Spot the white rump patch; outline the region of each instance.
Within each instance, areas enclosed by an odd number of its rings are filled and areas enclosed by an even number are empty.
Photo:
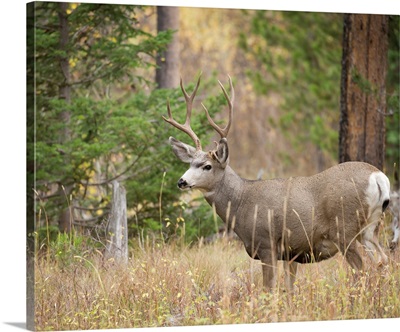
[[[369,178],[369,183],[365,193],[367,205],[369,206],[367,219],[369,219],[374,212],[382,213],[382,206],[384,202],[390,199],[390,184],[389,180],[385,174],[379,171],[379,172],[372,172]]]
[[[368,205],[368,214],[367,219],[368,225],[362,234],[362,243],[365,247],[367,252],[373,261],[379,265],[382,264],[387,264],[388,259],[379,244],[378,237],[378,226],[381,220],[383,203],[389,200],[390,196],[390,183],[386,175],[379,171],[371,174],[369,178],[369,183],[365,193],[366,201]]]

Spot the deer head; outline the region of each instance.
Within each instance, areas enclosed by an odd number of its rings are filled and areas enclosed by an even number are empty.
[[[228,164],[229,154],[228,144],[226,139],[232,122],[234,93],[232,81],[229,76],[229,80],[232,97],[230,99],[225,89],[220,81],[218,82],[228,103],[229,113],[229,121],[225,128],[221,128],[212,120],[206,107],[202,104],[208,120],[210,124],[220,135],[220,141],[216,142],[216,149],[206,152],[202,150],[200,139],[199,139],[190,126],[193,102],[200,83],[200,76],[195,88],[191,95],[188,94],[183,86],[182,78],[180,82],[181,89],[185,98],[187,110],[185,124],[180,124],[173,119],[169,101],[167,104],[168,118],[163,116],[164,120],[185,133],[193,140],[195,147],[184,143],[172,137],[168,139],[176,156],[182,161],[190,164],[190,167],[185,173],[178,182],[178,187],[183,190],[195,188],[205,192],[211,191],[218,182],[222,179],[225,169]]]

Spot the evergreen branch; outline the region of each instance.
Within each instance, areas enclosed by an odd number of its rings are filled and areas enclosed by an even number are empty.
[[[108,184],[113,181],[119,178],[123,175],[127,173],[128,171],[134,167],[143,154],[146,149],[146,147],[142,149],[142,150],[138,155],[136,159],[121,173],[111,178],[101,182],[96,183],[92,183],[86,182],[88,183],[83,183],[81,182],[82,185],[87,186],[99,186]],[[136,175],[141,172],[151,167],[148,166],[143,168],[137,172],[134,173],[134,175]]]
[[[87,211],[91,211],[106,210],[110,210],[110,208],[106,207],[89,208],[88,208],[76,206],[73,206],[74,209],[77,209]]]
[[[103,74],[99,75],[94,75],[84,78],[83,79],[74,81],[69,83],[69,86],[84,84],[88,83],[92,84],[94,81],[105,78],[110,73],[107,71],[106,70]],[[106,63],[104,63],[96,69],[96,72],[100,71],[103,67],[111,63],[108,62]],[[116,66],[116,69],[119,69],[119,66]]]

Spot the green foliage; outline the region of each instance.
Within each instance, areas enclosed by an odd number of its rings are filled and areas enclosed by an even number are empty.
[[[66,268],[75,263],[76,259],[76,256],[86,256],[93,255],[97,250],[103,246],[103,245],[94,241],[91,237],[81,234],[75,230],[69,233],[65,233],[59,232],[58,227],[53,225],[50,225],[46,227],[40,227],[35,231],[33,235],[35,239],[36,251],[37,257],[53,260],[61,269]]]
[[[390,169],[395,162],[397,165],[397,170],[399,173],[400,157],[400,77],[400,17],[392,15],[389,19],[389,40],[388,63],[387,88],[387,113],[392,114],[386,118],[386,129],[387,133],[386,140],[386,150],[387,160],[386,164]]]
[[[36,64],[36,98],[35,147],[31,149],[30,158],[36,158],[36,190],[44,199],[45,207],[51,223],[56,223],[59,212],[72,198],[84,207],[106,207],[110,200],[110,193],[106,182],[116,177],[128,187],[140,184],[140,194],[127,199],[135,206],[140,205],[146,195],[160,189],[156,179],[148,187],[143,185],[147,180],[143,174],[152,170],[153,175],[159,170],[153,165],[167,164],[172,161],[171,157],[158,164],[158,158],[152,158],[162,143],[160,136],[161,109],[162,99],[164,104],[168,93],[147,95],[143,92],[144,85],[137,83],[147,81],[139,71],[154,66],[154,56],[166,47],[173,33],[168,32],[154,36],[141,30],[135,14],[142,8],[135,6],[120,6],[96,4],[69,4],[67,13],[69,33],[62,49],[59,27],[60,4],[38,2],[36,6],[35,46]],[[61,69],[60,60],[68,58],[69,79]],[[64,99],[59,90],[66,84],[70,88],[70,98]],[[103,183],[102,190],[90,183]],[[68,115],[67,123],[62,121],[64,112]],[[127,86],[140,90],[133,94]]]
[[[92,252],[95,247],[88,237],[77,234],[73,232],[69,234],[63,233],[58,233],[57,238],[50,243],[50,257],[54,257],[54,258],[58,265],[62,268],[66,268],[75,263],[75,255],[88,255],[88,247]]]
[[[41,249],[49,245],[49,244],[57,239],[59,232],[59,230],[57,226],[51,225],[47,227],[38,227],[33,235],[35,239],[37,249]]]
[[[127,191],[128,208],[134,213],[133,224],[138,218],[140,227],[145,227],[155,231],[160,224],[158,206],[163,173],[166,172],[162,196],[162,210],[165,215],[176,214],[173,202],[179,200],[180,193],[175,184],[187,167],[176,158],[166,140],[171,134],[183,141],[188,141],[187,136],[162,121],[161,115],[166,113],[165,99],[175,100],[180,97],[180,91],[156,90],[149,95],[142,93],[135,94],[124,103],[120,103],[110,100],[96,102],[88,99],[76,98],[68,106],[71,110],[71,139],[63,144],[48,144],[39,140],[36,146],[37,168],[37,183],[43,183],[40,190],[45,191],[52,182],[60,182],[65,187],[72,182],[73,186],[72,197],[85,207],[95,206],[100,201],[109,202],[111,198],[108,189],[105,196],[99,196],[96,191],[92,196],[88,184],[93,183],[93,173],[101,174],[106,180],[122,174],[118,179],[122,181]],[[174,117],[183,123],[185,111],[183,102],[174,106]],[[205,134],[204,130],[206,118],[203,114],[198,121],[194,121],[193,128],[197,132]],[[51,209],[57,211],[58,200],[53,207],[48,200],[46,208],[51,216]],[[50,126],[48,133],[54,130],[60,124],[58,122]],[[48,120],[46,123],[38,121],[38,131],[42,131],[41,124],[49,125]],[[65,163],[64,155],[68,156],[69,164]],[[217,109],[212,105],[211,110]]]
[[[36,100],[35,129],[35,145],[29,147],[28,158],[35,161],[36,189],[41,201],[40,209],[45,209],[50,226],[56,225],[62,210],[71,205],[97,210],[93,217],[99,222],[106,218],[111,199],[111,179],[117,179],[126,188],[129,228],[133,237],[144,230],[163,236],[166,240],[177,231],[167,226],[167,220],[179,220],[182,211],[176,208],[175,203],[180,201],[180,192],[175,185],[187,167],[178,160],[172,152],[167,140],[172,135],[183,141],[189,142],[188,136],[162,121],[162,115],[166,115],[166,100],[170,101],[176,121],[184,122],[186,112],[180,89],[154,90],[149,79],[155,64],[154,56],[166,47],[172,36],[172,32],[168,31],[154,35],[142,30],[137,14],[141,7],[97,4],[69,4],[67,11],[69,37],[63,41],[66,47],[61,47],[61,35],[59,29],[60,8],[58,3],[38,2],[36,6],[35,50],[36,60]],[[211,134],[204,111],[194,117],[192,126],[201,139],[208,140]],[[205,100],[211,115],[215,114],[224,102],[223,98],[218,97]],[[64,59],[68,60],[69,75],[65,75],[60,64]],[[70,98],[65,98],[61,91],[66,85],[69,90]],[[193,91],[194,83],[186,83],[186,91]],[[188,218],[189,229],[193,229]],[[203,86],[207,89],[207,81]]]
[[[218,233],[219,227],[222,223],[219,217],[215,214],[213,212],[212,208],[207,204],[203,203],[203,199],[202,197],[200,203],[197,208],[196,208],[191,211],[185,211],[184,216],[185,220],[187,220],[186,225],[186,241],[191,243],[196,242],[200,238],[209,236],[213,234]]]
[[[342,14],[289,12],[258,11],[251,15],[252,28],[250,35],[241,34],[239,44],[253,59],[260,61],[261,67],[259,71],[248,73],[252,80],[257,91],[262,94],[277,92],[282,98],[280,127],[286,136],[290,139],[295,146],[297,142],[311,142],[320,149],[331,155],[336,157],[338,135],[336,130],[339,116],[339,96],[341,64],[341,54]]]
[[[337,154],[338,142],[339,105],[341,66],[343,18],[342,14],[258,11],[251,15],[252,28],[250,34],[241,33],[239,45],[254,59],[261,63],[260,71],[248,73],[259,93],[264,94],[275,92],[283,97],[279,126],[285,135],[292,140],[294,146],[300,142],[310,142],[335,158]],[[399,103],[399,16],[390,16],[387,89],[387,112],[394,115],[387,117],[386,161],[389,168],[394,162],[399,163]],[[373,93],[375,88],[356,71],[351,73],[353,79],[363,91]]]

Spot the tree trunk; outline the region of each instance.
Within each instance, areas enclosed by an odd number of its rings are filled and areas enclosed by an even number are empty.
[[[59,99],[64,100],[66,104],[70,104],[71,101],[70,70],[68,51],[69,37],[69,26],[67,10],[70,3],[60,2],[58,10],[60,39],[59,44],[59,49],[61,54],[59,58],[59,64],[62,78],[63,78],[59,85]],[[60,131],[58,140],[61,145],[67,142],[71,139],[70,120],[71,115],[69,109],[64,109],[59,116],[59,121],[64,124]],[[70,232],[73,219],[68,207],[60,211],[59,222],[59,227],[60,231],[69,233]],[[69,197],[73,189],[73,185],[66,186],[64,183],[64,189],[59,185],[58,190],[60,194],[60,206],[66,205],[65,197]],[[64,159],[65,165],[69,163],[68,155],[64,155]]]
[[[111,212],[110,215],[107,233],[109,236],[106,249],[106,259],[113,258],[117,262],[126,264],[128,261],[128,238],[127,219],[126,190],[116,181],[112,181],[113,191]]]
[[[59,87],[59,98],[64,100],[68,103],[70,103],[71,94],[70,81],[70,72],[69,59],[67,53],[68,53],[69,33],[68,17],[67,15],[68,3],[59,3],[59,21],[60,43],[60,51],[64,54],[60,57],[59,62],[63,79]],[[60,143],[63,143],[69,140],[70,136],[69,124],[70,120],[70,114],[68,110],[66,110],[60,113],[60,121],[65,124],[63,131],[60,134]]]
[[[341,111],[339,141],[339,162],[355,160],[368,162],[382,170],[384,165],[385,147],[385,120],[384,115],[386,111],[386,85],[388,38],[388,16],[376,15],[345,14],[344,19],[343,52],[342,63],[341,94]]]
[[[58,224],[59,228],[59,230],[62,232],[66,233],[70,233],[73,226],[74,219],[73,206],[71,206],[66,208],[60,213]]]
[[[179,86],[179,36],[178,32],[179,26],[179,7],[169,7],[157,6],[157,28],[158,32],[169,30],[175,31],[171,42],[168,46],[166,50],[157,56],[156,81],[158,88],[175,88]]]
[[[26,151],[27,155],[26,160],[26,196],[26,233],[27,237],[26,248],[26,329],[34,331],[35,329],[35,245],[34,236],[36,216],[35,215],[35,199],[34,195],[35,183],[35,173],[36,169],[34,148],[35,142],[35,50],[35,7],[38,2],[31,2],[26,5],[27,40],[27,61],[26,82],[27,122]]]

